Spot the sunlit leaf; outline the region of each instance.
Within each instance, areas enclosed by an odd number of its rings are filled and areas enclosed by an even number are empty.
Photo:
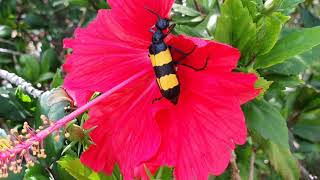
[[[97,173],[93,171],[84,165],[80,162],[80,159],[68,156],[63,156],[58,162],[58,164],[74,177],[74,178],[84,180],[113,180],[113,178],[112,176],[108,176],[101,173]]]
[[[263,17],[258,22],[257,44],[256,50],[256,54],[258,55],[262,55],[267,53],[273,48],[277,41],[279,37],[282,28],[284,24],[290,17],[286,16],[281,15],[283,14],[277,13],[273,13],[272,15]]]
[[[226,0],[221,7],[221,14],[218,19],[214,36],[215,39],[220,42],[226,43],[238,48],[241,52],[244,57],[246,54],[250,53],[250,49],[252,49],[255,42],[256,36],[256,26],[253,22],[253,20],[247,8],[243,6],[241,0]]]
[[[320,44],[320,27],[315,27],[313,28],[307,28],[295,31],[291,33],[279,40],[271,50],[266,54],[257,57],[256,62],[254,66],[257,69],[269,67],[273,65],[281,63],[297,55],[307,51],[311,49],[315,46],[319,44]]]

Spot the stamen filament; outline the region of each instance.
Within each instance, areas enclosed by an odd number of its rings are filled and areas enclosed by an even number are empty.
[[[124,81],[111,89],[109,91],[105,92],[100,96],[80,107],[68,115],[52,124],[47,128],[42,130],[37,134],[34,132],[33,136],[25,141],[19,143],[12,148],[8,149],[5,151],[0,152],[0,169],[6,170],[8,161],[11,161],[11,156],[15,156],[20,154],[20,156],[24,156],[27,161],[27,166],[32,166],[33,162],[29,156],[28,152],[31,146],[35,145],[38,152],[39,148],[39,142],[42,142],[45,137],[54,132],[58,130],[64,126],[69,122],[90,108],[103,100],[112,94],[125,86],[131,82],[144,75],[149,70],[143,70]],[[40,152],[40,156],[46,157],[44,150],[41,146]],[[19,159],[17,164],[21,164],[20,159]],[[30,129],[25,128],[26,133]],[[14,138],[19,138],[18,136]],[[27,127],[27,125],[24,126]]]

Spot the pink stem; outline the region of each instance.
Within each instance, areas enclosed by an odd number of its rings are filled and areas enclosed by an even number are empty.
[[[80,107],[79,108],[63,118],[57,121],[51,126],[41,131],[29,139],[17,145],[12,149],[6,150],[8,151],[1,152],[0,157],[0,161],[4,160],[10,157],[10,154],[18,154],[24,149],[28,149],[33,143],[37,141],[41,141],[50,134],[55,131],[59,129],[72,120],[90,108],[106,98],[116,91],[122,88],[134,80],[140,77],[145,74],[147,70],[140,72],[131,77],[114,87],[108,91],[99,96],[95,99]]]

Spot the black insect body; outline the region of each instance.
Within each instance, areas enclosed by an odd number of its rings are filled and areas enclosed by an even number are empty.
[[[149,11],[154,14],[157,15],[158,19],[155,25],[155,31],[153,27],[149,31],[153,33],[152,38],[152,42],[149,48],[149,54],[156,77],[157,83],[159,87],[162,97],[154,99],[153,102],[159,100],[163,97],[167,99],[175,105],[178,103],[180,92],[180,85],[175,66],[178,64],[186,66],[193,69],[197,71],[205,69],[206,65],[202,68],[198,69],[188,65],[182,64],[178,62],[174,62],[172,58],[170,49],[173,48],[180,52],[185,57],[193,52],[194,48],[190,53],[185,53],[176,48],[172,47],[169,48],[167,44],[163,41],[171,32],[175,26],[175,24],[170,24],[170,20],[165,18],[161,18],[158,14],[151,10],[145,7]],[[166,34],[163,31],[168,30]]]

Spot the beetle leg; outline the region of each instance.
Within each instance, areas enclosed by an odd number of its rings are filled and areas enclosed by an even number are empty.
[[[153,104],[157,101],[160,101],[163,97],[162,96],[158,98],[154,98],[152,101],[152,105]]]
[[[177,62],[177,65],[181,65],[192,69],[195,71],[201,71],[206,69],[208,65],[208,58],[207,58],[205,63],[203,67],[199,68],[194,67],[190,65]]]

